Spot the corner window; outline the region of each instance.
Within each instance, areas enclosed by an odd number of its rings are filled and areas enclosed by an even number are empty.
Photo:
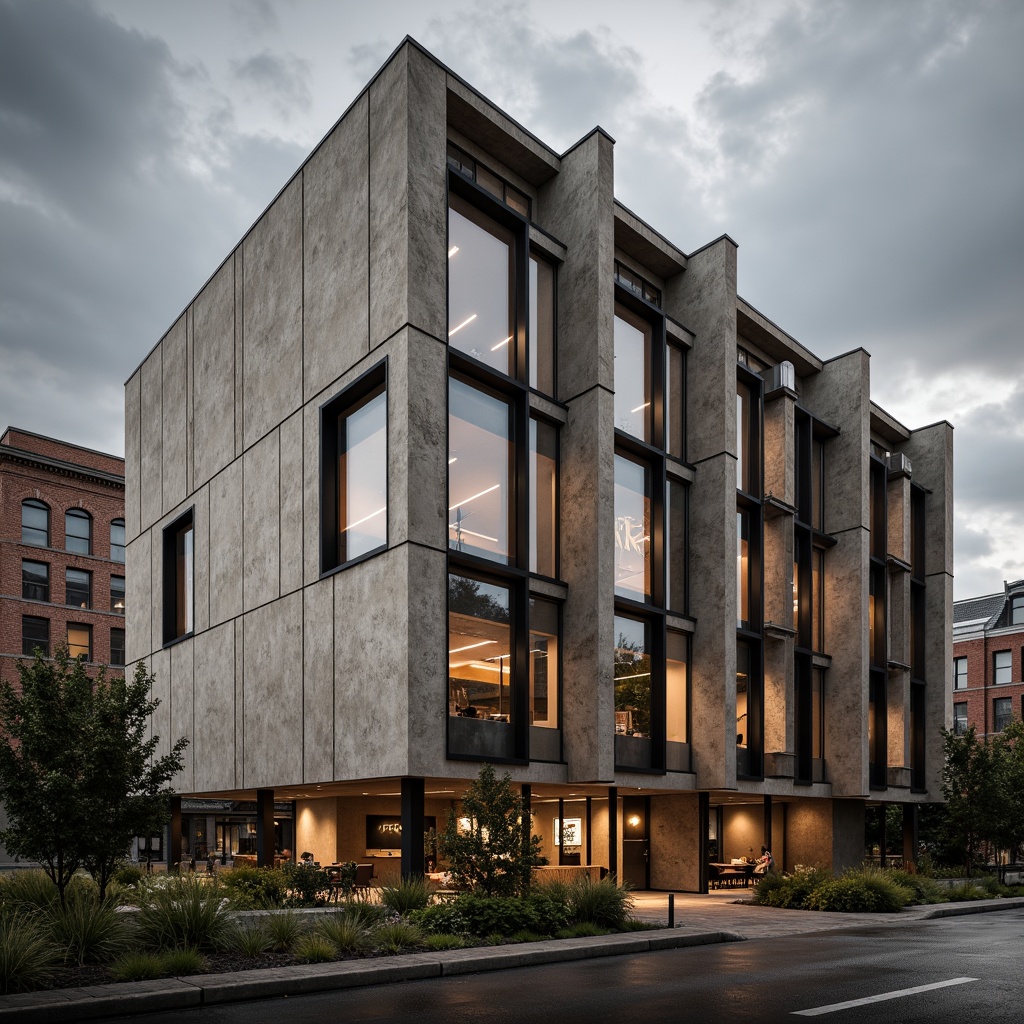
[[[21,542],[26,545],[45,547],[50,547],[49,526],[49,507],[42,502],[34,499],[28,499],[22,502],[22,519]]]
[[[113,628],[110,631],[110,665],[117,666],[123,667],[125,664],[125,632],[123,629]]]
[[[993,682],[996,684],[1004,684],[1012,682],[1012,651],[999,651],[994,653],[993,657],[994,661],[994,673]]]
[[[50,598],[49,565],[45,563],[22,560],[22,599],[48,602]]]
[[[953,704],[953,730],[954,734],[959,735],[966,733],[968,726],[968,706],[967,702],[958,702]]]
[[[125,615],[125,599],[126,595],[125,584],[125,577],[119,576],[111,576],[110,581],[110,610],[116,614]]]
[[[65,549],[70,552],[87,555],[91,554],[92,521],[89,513],[82,509],[73,508],[68,510],[65,515]]]
[[[993,702],[993,724],[995,732],[1002,732],[1013,721],[1012,702],[1012,698],[996,698]]]
[[[50,624],[48,619],[31,616],[22,616],[22,654],[29,657],[34,656],[37,648],[44,657],[48,657],[50,653]]]
[[[92,662],[92,627],[85,624],[68,623],[67,630],[67,643],[69,657],[73,659],[81,657],[88,662]]]
[[[968,685],[968,657],[958,657],[953,659],[953,686],[954,690],[959,690],[966,689]]]
[[[110,559],[113,561],[123,563],[125,562],[125,523],[123,519],[116,519],[111,522],[110,529]]]
[[[165,644],[187,635],[193,631],[193,595],[194,549],[193,513],[191,509],[163,531],[163,631]]]
[[[86,609],[92,608],[92,574],[86,571],[69,568],[66,571],[66,588],[65,603],[70,606]]]
[[[498,584],[479,581],[451,573],[448,580],[449,640],[449,715],[509,723],[512,715],[512,682],[514,671],[511,632],[511,597],[509,588]]]

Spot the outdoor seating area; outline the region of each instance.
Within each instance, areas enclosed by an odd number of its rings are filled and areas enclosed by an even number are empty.
[[[709,862],[709,888],[716,889],[726,886],[731,887],[739,886],[748,887],[751,883],[754,873],[755,864],[738,859],[727,863]]]

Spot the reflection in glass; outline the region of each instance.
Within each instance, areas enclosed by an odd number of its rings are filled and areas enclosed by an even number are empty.
[[[341,511],[339,552],[343,552],[342,561],[349,561],[385,545],[387,541],[387,453],[386,434],[387,418],[385,393],[383,388],[366,402],[342,418],[339,427],[341,432],[338,449],[341,454],[339,507]]]
[[[616,594],[642,601],[649,599],[651,591],[650,550],[650,498],[647,492],[647,468],[620,455],[615,455],[614,515],[615,543],[614,577]]]
[[[750,628],[750,591],[751,587],[750,564],[750,515],[739,510],[736,514],[737,536],[737,574],[736,578],[737,594],[737,623],[740,628]]]
[[[509,497],[511,452],[510,409],[506,401],[480,391],[457,379],[449,378],[449,545],[452,549],[507,564],[514,555],[509,527]]]
[[[515,334],[513,307],[514,239],[512,232],[489,219],[474,207],[457,196],[452,196],[449,213],[448,290],[448,339],[451,346],[470,355],[498,371],[510,375],[514,374]]]
[[[22,560],[22,597],[27,600],[43,601],[48,602],[50,598],[49,577],[49,565],[44,563]]]
[[[507,587],[478,581],[454,574],[448,574],[448,607],[449,715],[509,722],[511,713],[511,682],[513,674],[510,627],[510,592]]]
[[[799,588],[800,578],[800,568],[798,560],[793,560],[792,593],[793,627],[797,634],[797,641],[799,645],[802,639],[800,636],[799,606],[800,594]]]
[[[125,615],[125,577],[119,576],[110,576],[110,610],[116,614]]]
[[[529,484],[532,501],[530,524],[530,571],[553,578],[556,574],[556,540],[557,520],[556,516],[557,430],[549,424],[530,419],[530,449]]]
[[[558,728],[558,674],[559,670],[558,651],[558,606],[552,602],[530,598],[529,662],[530,666],[530,723],[535,727]]]
[[[529,386],[548,395],[554,396],[554,268],[549,264],[532,256],[530,260]]]
[[[665,549],[666,559],[666,569],[667,607],[675,611],[686,613],[686,574],[687,568],[686,541],[687,494],[685,484],[669,479],[666,494],[666,512],[667,534]]]
[[[750,662],[750,652],[747,643],[739,642],[737,646],[736,691],[736,740],[737,746],[745,750],[748,746],[750,725],[749,720]]]
[[[669,454],[679,459],[685,459],[685,412],[684,351],[680,346],[669,343],[666,347],[666,373],[665,416],[666,449]]]
[[[651,325],[622,306],[616,306],[614,326],[614,427],[647,442],[652,442]]]
[[[688,738],[687,723],[688,662],[687,653],[688,640],[685,634],[669,631],[667,637],[666,680],[666,740],[672,742],[686,742]]]
[[[22,502],[22,523],[21,540],[22,544],[45,547],[49,546],[49,508],[44,504],[34,499],[28,499]]]
[[[651,666],[648,623],[617,615],[614,619],[615,646],[614,651],[615,705],[615,734],[647,739],[650,735],[651,683]]]

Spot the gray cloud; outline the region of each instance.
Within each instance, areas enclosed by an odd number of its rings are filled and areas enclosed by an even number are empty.
[[[292,54],[275,55],[267,49],[240,62],[233,62],[233,75],[240,82],[261,91],[281,117],[287,119],[299,111],[307,110],[313,105],[309,82],[311,68],[309,62]]]

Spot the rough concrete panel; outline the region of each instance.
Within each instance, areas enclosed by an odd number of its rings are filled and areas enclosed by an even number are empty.
[[[772,496],[790,505],[796,505],[795,413],[796,399],[782,391],[764,402],[763,427],[764,470],[764,496]]]
[[[406,775],[408,767],[409,673],[408,631],[409,581],[406,548],[393,549],[335,575],[335,775],[343,779]],[[444,705],[443,689],[438,695],[438,705]]]
[[[153,612],[156,594],[152,587],[152,559],[151,544],[153,531],[147,531],[128,544],[126,550],[126,660],[133,662],[148,656],[158,644],[154,642],[152,630]]]
[[[601,388],[593,388],[569,402],[569,417],[560,439],[561,533],[561,572],[570,589],[563,610],[563,749],[569,768],[569,781],[611,781],[614,777],[614,691],[611,656],[614,645],[613,596],[613,547],[610,542],[614,521],[614,442],[612,393]]]
[[[303,170],[304,206],[304,297],[303,354],[304,398],[309,400],[368,352],[368,223],[368,97],[363,95],[319,147]]]
[[[194,759],[195,755],[194,732],[194,664],[193,637],[177,643],[169,649],[170,657],[170,677],[172,697],[170,703],[170,730],[169,737],[173,743],[183,737],[190,741],[182,755],[183,770],[176,780],[176,788],[184,792],[191,792],[194,788]]]
[[[141,415],[141,369],[132,376],[125,386],[125,521],[126,543],[130,543],[140,534],[141,472]]]
[[[786,825],[785,855],[781,856],[772,850],[778,868],[787,872],[793,871],[796,866],[832,868],[832,802],[828,800],[795,799],[786,805]]]
[[[244,251],[240,245],[234,252],[235,269],[234,274],[234,400],[233,404],[234,430],[234,453],[237,458],[244,450],[244,346],[243,340],[244,304]]]
[[[700,625],[692,640],[691,705],[692,762],[698,788],[714,788],[734,785],[736,766],[736,586],[733,572],[723,573],[723,568],[736,565],[736,460],[733,454],[724,453],[701,464],[691,500],[690,547],[690,570],[693,581],[690,598],[691,613]]]
[[[168,753],[173,742],[172,735],[172,721],[171,717],[172,705],[170,650],[157,650],[148,661],[153,676],[152,695],[159,703],[152,717],[152,733],[159,739],[154,756],[158,757]],[[175,787],[178,788],[178,777],[175,781]]]
[[[832,800],[833,823],[832,844],[832,869],[836,873],[861,865],[864,855],[865,805],[862,800]]]
[[[303,592],[303,718],[304,724],[302,781],[307,782],[321,782],[334,779],[334,737],[335,733],[334,700],[334,580],[328,579],[306,587]]]
[[[210,495],[208,487],[204,486],[193,494],[194,564],[193,584],[194,598],[194,633],[200,633],[210,626],[211,572],[210,523]]]
[[[235,269],[233,255],[225,263],[197,297],[193,305],[193,348],[194,486],[202,485],[234,459],[235,361]]]
[[[245,698],[244,713],[245,741],[243,787],[260,788],[295,784],[302,776],[302,650],[302,594],[294,593],[245,615],[245,645],[243,653]]]
[[[210,624],[215,626],[242,612],[242,461],[237,459],[209,483],[209,548],[210,584],[209,588]]]
[[[447,617],[446,554],[413,544],[400,549],[408,561],[408,579],[416,583],[410,590],[408,601],[408,622],[399,624],[403,637],[407,634],[408,710],[407,718],[409,773],[415,775],[441,774],[446,768]]]
[[[279,463],[280,445],[278,431],[274,431],[244,453],[243,464],[243,602],[246,611],[274,599],[279,595],[280,519],[280,482]]]
[[[162,346],[158,346],[141,366],[141,516],[140,529],[146,529],[153,525],[163,513],[162,496]]]
[[[567,260],[559,267],[558,322],[558,386],[561,399],[568,400],[597,385],[614,390],[614,286],[612,274],[614,247],[613,183],[614,171],[613,142],[597,129],[562,159],[560,172],[539,190],[535,214],[537,222],[567,246]]]
[[[296,801],[296,851],[313,852],[315,860],[322,864],[335,863],[338,855],[338,799],[333,797],[318,799]],[[365,860],[364,854],[358,859]]]
[[[699,799],[697,794],[652,796],[650,816],[650,884],[653,889],[672,889],[695,892],[699,890],[699,867],[700,845],[699,822]]]
[[[343,387],[340,383],[305,405],[303,412],[304,425],[303,438],[304,451],[303,468],[303,560],[304,582],[306,586],[319,579],[321,570],[320,467],[321,435],[321,417],[320,406]]]
[[[795,749],[795,667],[794,650],[792,642],[769,638],[764,644],[764,752],[769,753],[793,753]]]
[[[235,775],[234,786],[243,785],[245,740],[245,687],[244,664],[244,617],[240,615],[234,619],[234,678],[235,688],[234,711],[235,761]]]
[[[163,504],[160,512],[166,512],[184,500],[187,493],[187,458],[188,448],[187,425],[187,362],[186,323],[187,317],[183,314],[161,343],[163,392],[162,399],[162,458]]]
[[[763,802],[723,807],[723,836],[721,852],[723,861],[742,857],[755,858],[760,855],[760,847],[764,842],[764,813]]]
[[[302,392],[302,182],[299,176],[288,186],[256,224],[244,242],[243,371],[243,438],[246,449],[264,436],[300,405]]]
[[[911,535],[910,480],[904,476],[894,476],[887,480],[887,553],[907,562],[911,560]]]
[[[283,594],[302,587],[303,573],[303,415],[301,409],[280,426],[280,589]]]
[[[925,500],[926,535],[925,554],[925,573],[928,578],[941,573],[952,575],[953,565],[953,427],[945,422],[915,430],[902,448],[913,464],[913,481],[929,490]]]
[[[943,762],[941,727],[950,728],[952,723],[951,667],[953,655],[952,630],[953,580],[951,575],[940,573],[928,579],[926,590],[926,620],[928,624],[925,655],[926,689],[925,706],[925,785],[931,800],[940,800]],[[942,623],[947,624],[945,629],[939,628]]]
[[[229,622],[197,635],[194,641],[195,652],[194,691],[195,695],[194,774],[194,792],[206,792],[233,788],[235,780],[235,674],[234,625]]]

